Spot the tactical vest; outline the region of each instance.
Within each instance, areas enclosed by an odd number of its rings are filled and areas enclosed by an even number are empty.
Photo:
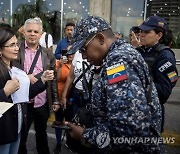
[[[168,50],[175,56],[174,52],[167,46],[166,46],[163,44],[159,44],[154,50],[151,55],[152,56],[146,57],[144,57],[144,59],[148,66],[151,73],[153,73],[151,71],[154,64],[155,59],[160,53],[162,51],[166,49]]]

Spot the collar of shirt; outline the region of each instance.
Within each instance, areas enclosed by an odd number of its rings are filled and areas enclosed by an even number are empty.
[[[154,45],[146,48],[143,46],[141,47],[144,52],[149,52],[147,53],[153,52],[155,48],[160,44],[158,43]]]
[[[26,41],[25,42],[25,49],[30,49],[28,50],[35,51],[35,52],[39,49],[39,45],[38,45],[36,50],[31,49],[28,45]]]

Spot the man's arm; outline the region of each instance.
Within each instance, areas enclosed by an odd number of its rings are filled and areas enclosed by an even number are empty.
[[[56,65],[56,60],[52,52],[48,52],[47,50],[48,54],[48,58],[50,59],[50,68],[49,69],[54,71],[54,77],[52,81],[50,81],[51,94],[52,98],[52,103],[55,104],[59,104],[58,92],[57,88],[58,90],[57,85],[57,74],[56,67],[55,63]]]
[[[56,58],[56,59],[60,59],[61,55],[61,49],[62,51],[61,44],[61,40],[60,40],[57,45],[55,52],[55,54],[54,54]]]

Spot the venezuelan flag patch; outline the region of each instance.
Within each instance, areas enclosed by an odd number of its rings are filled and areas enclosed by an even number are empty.
[[[171,82],[174,82],[178,80],[178,77],[176,72],[174,71],[170,73],[168,73],[168,76]]]
[[[109,84],[118,83],[116,82],[122,81],[128,78],[127,77],[127,76],[124,64],[125,63],[121,62],[119,63],[107,68],[106,71],[108,76],[108,80]]]

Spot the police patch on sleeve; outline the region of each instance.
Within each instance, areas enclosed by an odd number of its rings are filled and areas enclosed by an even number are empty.
[[[118,83],[116,82],[122,81],[128,78],[127,77],[127,76],[125,67],[123,62],[121,62],[119,63],[114,65],[107,68],[106,69],[107,74],[108,76],[108,80],[109,84]]]
[[[172,72],[167,74],[169,79],[170,79],[171,82],[174,82],[178,80],[178,77],[176,72],[174,71]]]
[[[168,61],[169,62],[164,63],[163,65],[159,67],[159,71],[162,72],[164,71],[171,66],[172,66],[172,63]]]

